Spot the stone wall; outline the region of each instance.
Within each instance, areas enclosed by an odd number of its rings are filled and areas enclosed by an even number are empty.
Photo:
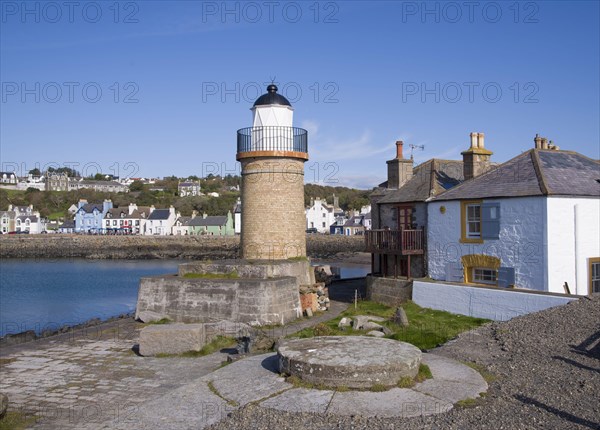
[[[136,319],[141,312],[151,311],[177,322],[193,323],[202,322],[212,322],[226,320],[260,325],[267,324],[284,324],[301,316],[297,279],[293,277],[284,277],[273,279],[224,279],[186,278],[175,276],[158,276],[141,278],[136,313]]]
[[[384,278],[380,277],[366,276],[367,288],[367,299],[379,303],[389,306],[397,306],[407,301],[412,299],[412,282],[404,279]]]
[[[42,235],[0,235],[0,258],[57,258],[122,259],[185,259],[216,260],[237,258],[239,251],[239,236],[232,237],[188,236],[100,236],[57,234],[46,234]],[[327,258],[341,252],[364,252],[364,236],[337,236],[306,234],[307,249],[309,257]]]

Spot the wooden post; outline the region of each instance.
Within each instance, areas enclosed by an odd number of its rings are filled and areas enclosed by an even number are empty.
[[[412,255],[408,254],[407,271],[407,279],[410,280],[411,278],[411,256]]]

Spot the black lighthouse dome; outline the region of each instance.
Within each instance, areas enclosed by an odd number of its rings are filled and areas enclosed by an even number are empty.
[[[253,106],[272,105],[276,105],[291,106],[291,103],[283,96],[277,93],[278,89],[276,85],[272,84],[267,87],[267,93],[260,96],[255,102]]]

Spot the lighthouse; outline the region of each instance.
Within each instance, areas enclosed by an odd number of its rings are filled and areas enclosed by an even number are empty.
[[[304,195],[304,163],[308,160],[307,131],[293,126],[293,109],[290,102],[279,93],[276,85],[272,84],[267,87],[267,93],[259,97],[251,108],[253,120],[252,127],[243,128],[237,131],[237,160],[241,163],[242,195],[241,258],[246,259],[258,259],[279,260],[306,256],[306,249]]]

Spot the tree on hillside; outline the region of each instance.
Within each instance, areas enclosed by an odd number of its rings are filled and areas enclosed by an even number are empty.
[[[140,191],[144,190],[144,184],[140,181],[135,181],[130,184],[129,189],[132,192]]]

